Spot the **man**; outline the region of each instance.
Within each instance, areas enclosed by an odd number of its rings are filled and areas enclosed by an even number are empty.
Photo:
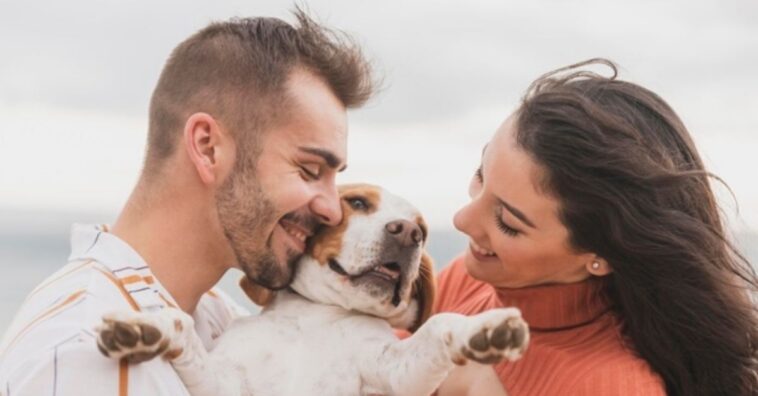
[[[307,241],[319,225],[336,225],[342,218],[335,183],[335,174],[346,167],[346,108],[358,107],[372,95],[370,68],[357,47],[346,38],[315,23],[298,9],[296,27],[274,18],[243,19],[211,24],[179,45],[168,59],[151,99],[147,152],[140,180],[111,230],[104,226],[75,226],[72,235],[72,253],[68,265],[42,283],[27,298],[0,346],[0,392],[9,395],[122,395],[187,394],[170,364],[159,359],[133,366],[105,358],[98,352],[92,330],[106,312],[125,309],[156,310],[170,304],[194,315],[197,329],[207,347],[236,314],[224,295],[210,290],[229,268],[240,268],[249,280],[275,290],[287,286],[293,275],[293,266],[303,252]]]

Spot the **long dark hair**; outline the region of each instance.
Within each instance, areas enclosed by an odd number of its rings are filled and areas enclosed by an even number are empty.
[[[616,79],[617,69],[612,62],[602,59],[593,59],[545,74],[531,85],[516,113],[517,142],[545,171],[541,187],[559,201],[561,219],[570,232],[570,244],[579,251],[594,252],[607,261],[613,270],[607,291],[623,324],[622,330],[631,347],[662,377],[670,395],[755,395],[758,391],[758,312],[753,299],[758,288],[758,277],[748,261],[734,247],[725,231],[710,183],[716,177],[707,172],[685,126],[666,102],[654,93],[640,86]],[[613,74],[610,78],[585,70],[591,64],[609,66]]]

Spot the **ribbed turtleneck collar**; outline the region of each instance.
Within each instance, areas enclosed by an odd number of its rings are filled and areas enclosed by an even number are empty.
[[[520,309],[524,318],[532,330],[558,330],[576,327],[593,321],[610,309],[610,302],[605,293],[606,279],[593,277],[585,281],[569,284],[546,285],[515,289],[495,288],[496,296],[504,306],[513,306]]]

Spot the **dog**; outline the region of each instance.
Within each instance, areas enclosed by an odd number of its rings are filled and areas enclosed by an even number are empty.
[[[340,186],[343,220],[339,225],[321,230],[310,241],[289,288],[276,293],[259,315],[237,319],[217,340],[215,347],[209,353],[194,332],[192,318],[181,310],[168,308],[155,313],[118,312],[105,317],[98,333],[98,347],[106,356],[138,362],[158,356],[169,359],[192,395],[356,395],[428,395],[434,392],[452,369],[469,361],[490,364],[506,359],[516,361],[523,353],[529,341],[528,327],[517,308],[494,309],[471,317],[450,313],[431,314],[435,289],[432,261],[426,253],[427,227],[419,212],[406,201],[377,186],[360,184]],[[266,298],[265,290],[243,279],[242,286],[251,298],[259,302]],[[393,329],[408,329],[413,334],[400,341]]]

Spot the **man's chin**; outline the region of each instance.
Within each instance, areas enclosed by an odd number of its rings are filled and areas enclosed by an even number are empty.
[[[294,277],[294,266],[280,264],[273,260],[264,260],[253,266],[243,266],[243,270],[249,280],[259,285],[271,290],[280,290],[289,286]]]
[[[288,280],[281,282],[274,282],[268,279],[252,280],[256,283],[270,290],[275,291],[281,290],[287,288],[291,284],[292,278],[291,276]]]
[[[252,272],[245,271],[248,279],[256,284],[275,291],[287,288],[293,280],[294,274],[292,270],[287,274],[280,271],[274,274],[272,270],[258,272],[256,271],[250,271]]]

